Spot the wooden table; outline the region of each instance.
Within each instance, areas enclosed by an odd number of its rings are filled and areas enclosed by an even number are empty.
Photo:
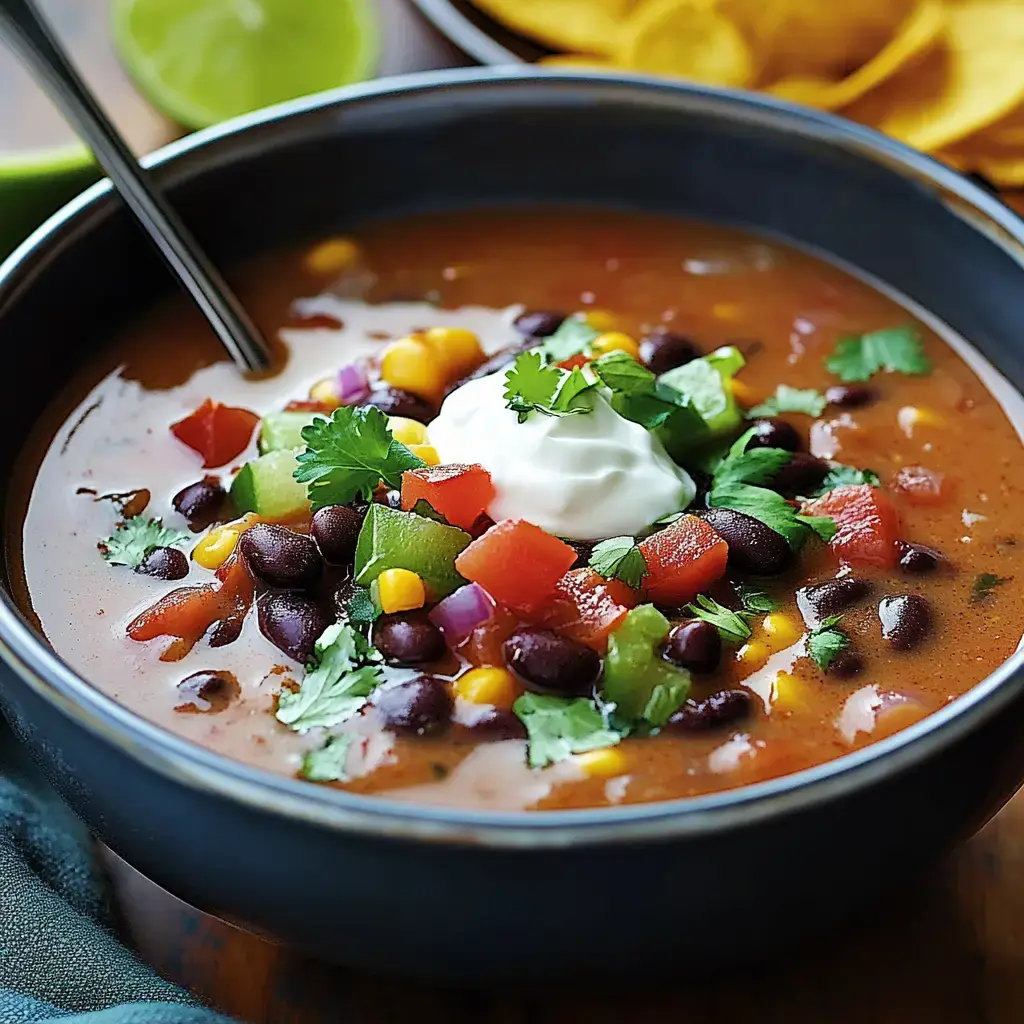
[[[776,1024],[1019,1024],[1024,1018],[1024,792],[979,835],[929,875],[911,882],[888,906],[813,949],[772,949],[770,966],[737,974],[726,963],[716,980],[672,978],[660,993],[641,993],[636,985],[609,986],[612,992],[460,993],[372,978],[309,961],[188,908],[111,856],[110,867],[121,910],[140,954],[167,977],[187,987],[218,1008],[251,1024],[378,1024],[414,1020],[419,1024],[460,1024],[465,1021],[499,1024],[609,1024],[627,1019],[636,1024],[682,1020],[689,1024]],[[90,20],[103,17],[107,0],[42,0],[57,16],[66,38],[80,44],[87,35],[94,43],[84,65],[140,151],[170,139],[176,130],[137,99]],[[424,26],[402,0],[379,0],[386,23],[385,73],[461,63],[461,57]],[[848,882],[871,894],[873,878],[852,878]],[[736,922],[737,948],[744,944],[743,922]]]

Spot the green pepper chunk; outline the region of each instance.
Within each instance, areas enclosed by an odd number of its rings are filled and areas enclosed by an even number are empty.
[[[357,583],[367,587],[386,569],[403,568],[416,573],[424,580],[433,599],[441,599],[467,582],[455,569],[455,558],[470,544],[471,536],[464,531],[410,512],[399,511],[374,501],[369,507],[357,541],[354,570]]]
[[[651,604],[639,606],[630,611],[621,624],[609,637],[604,667],[603,691],[605,699],[616,704],[616,717],[632,721],[643,720],[656,727],[664,725],[688,696],[691,675],[685,670],[672,665],[662,658],[658,649],[668,633],[670,625],[668,619]]]

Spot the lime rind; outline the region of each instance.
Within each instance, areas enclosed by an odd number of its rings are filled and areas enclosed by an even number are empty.
[[[72,142],[56,146],[11,152],[0,151],[0,179],[9,180],[23,178],[34,178],[53,177],[85,170],[95,165],[91,151],[81,142]]]

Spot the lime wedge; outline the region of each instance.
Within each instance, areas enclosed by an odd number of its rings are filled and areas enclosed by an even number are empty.
[[[361,80],[371,74],[377,59],[378,31],[370,0],[112,0],[112,23],[114,40],[121,59],[150,102],[168,116],[187,128],[200,128],[275,103]]]

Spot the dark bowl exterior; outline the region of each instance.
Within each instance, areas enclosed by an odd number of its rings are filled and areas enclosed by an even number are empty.
[[[88,687],[39,640],[6,598],[0,604],[0,652],[11,668],[0,681],[0,705],[53,783],[104,842],[144,873],[186,901],[323,956],[359,966],[469,983],[719,963],[724,956],[763,956],[840,922],[979,827],[1024,780],[1024,690],[1019,655],[965,698],[897,736],[818,769],[714,797],[631,808],[532,815],[483,814],[401,806],[264,775],[173,738]],[[294,104],[173,146],[153,161],[154,171],[200,239],[220,261],[412,210],[552,202],[648,209],[750,226],[835,255],[869,272],[925,306],[974,343],[1018,388],[1024,380],[1022,225],[992,197],[928,160],[853,126],[760,99],[643,81],[478,71],[366,86]],[[102,185],[32,238],[0,272],[0,333],[18,368],[0,381],[0,422],[18,439],[47,397],[22,383],[71,372],[82,356],[169,286],[157,259]],[[0,480],[7,481],[18,449],[0,445]]]

